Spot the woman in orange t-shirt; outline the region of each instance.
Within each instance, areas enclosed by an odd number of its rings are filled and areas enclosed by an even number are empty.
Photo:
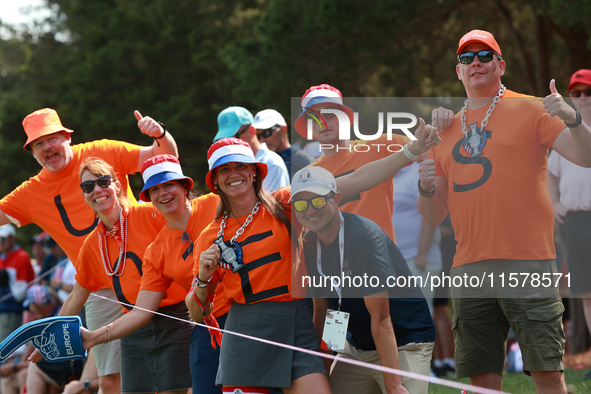
[[[92,158],[82,164],[80,170],[81,189],[86,203],[92,208],[99,219],[98,227],[90,233],[80,250],[74,290],[69,295],[60,312],[62,316],[78,314],[91,293],[103,288],[111,288],[122,303],[124,313],[129,312],[137,301],[141,278],[144,252],[165,225],[165,218],[149,204],[130,206],[112,167],[101,159]],[[121,389],[115,391],[137,393],[170,392],[191,387],[188,346],[191,329],[190,325],[176,320],[170,321],[156,314],[140,328],[121,339]],[[172,314],[188,320],[188,315],[184,300],[186,291],[176,284],[168,289],[154,309],[165,314]],[[163,371],[169,371],[157,379],[151,379]]]
[[[319,344],[309,308],[305,300],[291,299],[291,248],[290,227],[291,211],[289,203],[290,193],[288,187],[269,194],[263,190],[262,183],[267,173],[267,166],[257,161],[249,145],[243,141],[235,138],[226,138],[213,143],[208,152],[209,171],[206,180],[208,187],[221,197],[216,219],[202,233],[196,243],[194,254],[201,257],[196,261],[194,290],[187,299],[192,315],[207,312],[211,293],[219,280],[223,280],[226,302],[231,304],[225,326],[227,330],[281,342],[308,349],[317,349]],[[322,360],[317,356],[268,345],[226,333],[222,341],[220,361],[216,383],[223,385],[224,392],[233,392],[238,384],[244,392],[282,386],[285,393],[302,392],[329,393],[330,389]]]
[[[183,301],[192,284],[193,253],[193,240],[197,239],[202,230],[213,220],[219,199],[216,195],[210,194],[191,199],[190,196],[194,183],[191,178],[183,175],[178,159],[170,155],[159,155],[144,161],[141,171],[145,184],[139,196],[144,201],[151,200],[150,211],[162,216],[165,224],[149,246],[144,246],[141,282],[134,309],[112,323],[93,331],[82,330],[83,342],[86,348],[115,339],[125,337],[153,320],[151,311],[158,309],[163,299],[169,291],[180,289]],[[209,382],[203,374],[192,378],[198,388],[195,393],[221,391],[214,382],[219,356],[219,346],[214,349],[207,328],[181,322],[183,332],[188,331],[183,350],[178,352],[179,356],[190,353],[190,357],[181,357],[171,365],[184,364],[177,371],[188,371],[181,376],[188,377],[190,383],[194,366],[199,366],[198,371],[203,372],[204,367],[208,367],[212,370]],[[178,383],[176,387],[181,388],[192,387],[180,384],[181,373],[175,372],[166,375]],[[150,376],[144,375],[140,380],[166,379],[162,373],[155,373]],[[163,324],[175,325],[177,320],[164,317]],[[188,316],[187,307],[183,304],[182,317]],[[198,360],[193,360],[196,345],[199,352]],[[215,314],[222,315],[227,312],[215,309]],[[175,318],[181,315],[180,311],[172,311]],[[171,349],[170,355],[178,350]]]

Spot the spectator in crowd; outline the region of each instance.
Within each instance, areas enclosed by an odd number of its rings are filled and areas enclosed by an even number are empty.
[[[267,165],[269,173],[262,186],[269,192],[273,192],[284,186],[288,185],[290,181],[287,167],[281,157],[276,153],[270,150],[265,143],[261,143],[257,136],[257,132],[253,124],[254,119],[250,111],[242,107],[234,106],[227,108],[220,112],[217,119],[218,125],[218,130],[212,142],[215,142],[221,139],[232,137],[238,138],[248,143],[254,153],[257,160]]]
[[[431,159],[421,162],[418,209],[431,225],[439,224],[449,212],[458,243],[451,275],[481,278],[484,272],[494,276],[501,272],[507,275],[533,274],[551,276],[556,272],[552,207],[546,183],[548,149],[553,148],[569,160],[580,165],[591,166],[591,131],[573,108],[566,104],[556,89],[554,79],[550,83],[550,94],[542,100],[529,97],[507,90],[500,80],[506,69],[500,47],[491,33],[483,30],[473,30],[464,35],[458,43],[456,72],[466,91],[468,97],[461,111],[452,118],[445,109],[435,109],[433,125],[439,129],[450,128],[442,134],[444,142],[428,153]],[[495,282],[474,294],[469,286],[452,286],[456,354],[455,358],[457,377],[469,377],[474,385],[501,390],[507,331],[512,327],[522,350],[524,371],[530,373],[539,392],[566,393],[562,359],[565,341],[562,319],[564,307],[557,288],[540,288],[529,282],[525,287],[508,289]]]
[[[279,112],[273,109],[266,109],[255,114],[253,125],[257,131],[257,136],[261,143],[265,143],[270,150],[279,154],[284,161],[289,174],[289,179],[292,179],[292,174],[314,161],[314,157],[304,151],[297,145],[291,145],[288,136],[288,128],[284,118]]]
[[[21,326],[23,321],[23,301],[26,299],[28,283],[33,281],[35,277],[29,254],[16,244],[16,232],[15,228],[12,224],[0,225],[0,251],[1,255],[0,264],[0,342],[7,337],[15,330]]]
[[[587,328],[591,331],[591,267],[591,223],[591,169],[582,167],[569,161],[557,152],[552,152],[549,157],[548,166],[548,186],[554,209],[554,215],[557,221],[562,228],[566,245],[568,269],[571,275],[571,294],[581,297]],[[568,87],[569,95],[583,122],[589,125],[591,121],[591,69],[581,69],[572,74]],[[572,356],[565,356],[565,365],[570,366],[581,364],[591,368],[591,349],[583,354]]]
[[[401,392],[428,393],[428,382],[363,368],[338,361],[343,358],[367,362],[421,374],[428,376],[435,335],[435,328],[426,302],[419,287],[409,287],[402,291],[378,289],[371,286],[356,288],[342,286],[334,291],[328,287],[309,286],[314,297],[314,321],[318,332],[322,334],[325,322],[336,310],[349,313],[347,340],[339,352],[339,357],[333,362],[330,373],[330,382],[333,393]],[[374,222],[358,215],[340,212],[338,208],[342,195],[337,189],[334,177],[328,170],[314,166],[303,169],[295,174],[292,184],[292,202],[298,221],[311,230],[304,235],[304,251],[308,277],[340,277],[344,275],[354,278],[366,275],[378,279],[383,284],[391,277],[404,276],[409,280],[411,273],[401,253],[392,240]]]

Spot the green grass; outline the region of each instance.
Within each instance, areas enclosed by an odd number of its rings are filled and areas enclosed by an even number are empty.
[[[532,378],[522,373],[505,373],[503,380],[503,391],[510,393],[519,394],[536,393],[535,387]],[[590,369],[577,370],[567,369],[565,372],[565,378],[569,393],[591,393],[591,379],[583,380],[584,376]],[[429,393],[438,394],[445,394],[450,393],[457,394],[462,390],[430,383]],[[469,384],[469,379],[465,378],[456,381]]]

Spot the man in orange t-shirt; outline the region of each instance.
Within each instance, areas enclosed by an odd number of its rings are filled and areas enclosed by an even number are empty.
[[[353,124],[353,110],[343,104],[342,94],[338,89],[326,84],[310,87],[302,97],[301,103],[303,111],[295,122],[294,126],[297,132],[305,138],[307,131],[306,121],[308,116],[315,120],[319,115],[323,117],[323,121],[312,121],[314,139],[319,141],[322,152],[322,156],[312,163],[328,170],[337,178],[355,171],[365,164],[380,159],[400,150],[410,140],[406,136],[394,134],[389,140],[386,134],[374,141],[356,140],[345,140],[339,139],[339,122],[337,117],[327,113],[321,114],[322,109],[336,109],[345,112],[349,118],[351,124]],[[344,212],[355,213],[372,220],[378,224],[394,242],[395,240],[394,230],[392,221],[393,207],[393,184],[391,178],[375,187],[341,203],[340,209]]]
[[[32,154],[43,168],[37,175],[24,182],[13,191],[0,200],[0,225],[13,223],[20,227],[30,223],[35,223],[48,233],[61,246],[76,267],[78,253],[86,237],[98,224],[93,212],[86,204],[79,188],[79,167],[89,157],[100,157],[113,166],[130,198],[135,202],[126,175],[138,172],[143,162],[153,155],[165,153],[178,155],[176,144],[173,138],[162,125],[149,117],[144,117],[136,110],[134,114],[142,133],[155,139],[153,145],[144,147],[114,140],[102,140],[86,143],[71,145],[72,130],[64,127],[56,111],[46,107],[30,114],[22,121],[27,138],[23,148]],[[118,348],[110,349],[106,346],[100,346],[94,350],[100,376],[112,376],[119,373],[118,363],[114,360],[112,366],[104,365],[112,362],[107,360],[118,358]],[[87,305],[87,315],[89,319],[100,302],[102,308],[111,309],[115,318],[122,313],[119,306],[108,301],[93,300],[91,309]],[[101,387],[105,390],[109,378],[101,378]],[[116,382],[110,382],[118,388],[106,392],[117,392],[119,386],[118,377]]]
[[[454,308],[453,326],[456,346],[456,369],[458,377],[469,377],[474,385],[501,390],[505,343],[508,330],[512,326],[522,350],[524,370],[530,373],[538,390],[556,393],[566,393],[562,361],[565,339],[562,323],[563,306],[557,289],[537,282],[533,278],[556,278],[552,206],[546,184],[548,148],[552,148],[577,164],[591,166],[591,131],[580,119],[580,115],[567,105],[556,90],[553,79],[550,83],[551,94],[542,100],[506,90],[501,81],[506,66],[499,46],[491,33],[474,29],[460,39],[457,52],[458,60],[456,71],[465,88],[468,97],[461,112],[452,118],[445,109],[435,109],[433,125],[441,129],[449,128],[442,135],[443,142],[432,150],[429,159],[421,162],[418,208],[425,219],[433,225],[440,223],[449,211],[458,243],[451,276],[470,279],[461,286],[455,280],[452,289]],[[510,285],[509,278],[520,279],[519,287]],[[481,280],[484,287],[475,286],[474,278]]]

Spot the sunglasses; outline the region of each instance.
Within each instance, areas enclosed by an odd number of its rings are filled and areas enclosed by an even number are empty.
[[[569,91],[570,98],[571,97],[580,97],[582,93],[583,95],[587,97],[591,97],[591,88],[587,88],[589,89],[581,90],[573,90]]]
[[[89,194],[93,192],[95,188],[96,185],[104,189],[108,188],[110,186],[112,179],[110,175],[104,175],[95,180],[90,180],[82,182],[80,185],[81,188],[84,193]]]
[[[235,135],[234,134],[234,138],[238,138],[239,139],[242,133],[243,133],[249,129],[250,125],[247,125],[245,128],[239,129]]]
[[[5,242],[7,239],[7,237],[0,237],[0,242]]]
[[[273,134],[275,130],[276,130],[281,127],[277,125],[276,125],[264,130],[256,134],[259,139],[264,138],[269,138]]]
[[[310,203],[314,208],[318,210],[323,209],[326,207],[327,200],[333,197],[334,193],[327,196],[321,196],[317,197],[307,200],[303,199],[299,200],[294,200],[293,205],[296,211],[301,213],[307,211]]]
[[[461,64],[471,64],[476,56],[477,56],[480,62],[484,63],[492,61],[494,56],[496,52],[489,50],[483,50],[476,52],[465,52],[458,55],[458,59]]]

